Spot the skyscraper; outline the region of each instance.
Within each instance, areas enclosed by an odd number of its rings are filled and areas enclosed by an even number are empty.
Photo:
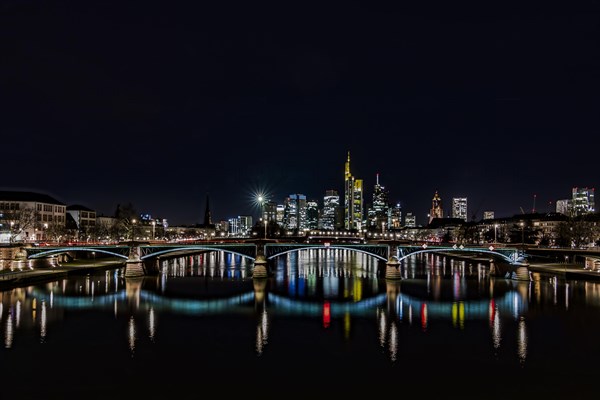
[[[595,211],[594,188],[584,188],[572,187],[572,212],[573,216],[578,216],[590,213],[594,213]]]
[[[467,198],[463,197],[459,197],[461,198],[452,198],[452,218],[457,218],[462,219],[466,221],[468,220],[467,209]]]
[[[284,200],[284,207],[285,205],[283,224],[285,229],[293,230],[297,232],[307,228],[306,222],[307,212],[307,205],[306,196],[302,194],[291,194]]]
[[[368,211],[368,228],[377,230],[381,229],[382,231],[389,228],[390,226],[388,219],[389,203],[389,193],[379,182],[379,174],[376,174],[376,183],[374,187],[372,204]]]
[[[321,225],[322,229],[329,230],[333,230],[337,229],[337,223],[336,219],[338,212],[340,199],[337,190],[327,190],[323,199],[323,209],[321,221]]]
[[[357,179],[350,173],[350,152],[348,152],[347,160],[345,164],[345,195],[344,199],[345,219],[344,226],[346,230],[361,230],[363,219],[363,179]]]

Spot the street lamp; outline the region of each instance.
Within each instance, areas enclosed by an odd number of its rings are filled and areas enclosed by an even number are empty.
[[[46,231],[48,227],[48,224],[46,223],[43,224],[44,229],[42,233],[42,240],[46,241]]]
[[[495,224],[494,227],[494,242],[496,245],[497,241],[497,232],[498,224]]]
[[[135,226],[137,221],[135,220],[137,219],[133,219],[131,220],[132,226],[132,243],[135,239]]]
[[[520,223],[521,229],[521,234],[522,232],[521,239],[522,239],[521,242],[522,246],[524,246],[524,222],[522,222]]]
[[[151,223],[152,227],[152,240],[156,239],[155,238],[155,229],[156,221],[154,220],[153,219]]]
[[[263,219],[264,225],[264,238],[268,237],[267,236],[267,220],[265,210],[265,202],[266,200],[264,196],[260,195],[259,195],[257,199],[261,206],[261,214]]]

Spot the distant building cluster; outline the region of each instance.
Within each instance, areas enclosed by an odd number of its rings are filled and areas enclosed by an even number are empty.
[[[595,213],[594,188],[572,187],[571,198],[556,200],[556,211],[545,216],[535,213],[518,215],[510,218],[496,219],[493,211],[483,211],[483,219],[476,223],[474,214],[469,218],[467,197],[453,197],[449,209],[445,210],[440,193],[436,190],[433,195],[426,225],[419,225],[416,216],[410,212],[403,216],[401,203],[389,201],[389,192],[380,182],[380,177],[377,173],[370,202],[365,202],[363,181],[352,174],[350,166],[350,153],[348,152],[344,169],[344,194],[332,189],[326,190],[322,199],[307,198],[303,193],[291,193],[280,203],[265,198],[260,200],[261,214],[257,222],[251,215],[243,215],[213,223],[207,195],[203,223],[189,226],[169,226],[166,218],[154,218],[149,214],[137,214],[130,205],[120,205],[113,216],[98,216],[96,211],[79,204],[65,205],[48,195],[32,192],[0,191],[0,242],[59,240],[90,241],[139,239],[151,240],[189,237],[212,239],[216,237],[237,237],[291,235],[304,235],[311,231],[349,232],[367,235],[383,235],[390,234],[411,240],[443,240],[442,235],[466,238],[465,227],[479,233],[468,239],[484,243],[490,231],[494,230],[494,241],[498,240],[499,235],[509,241],[517,240],[508,233],[511,229],[519,231],[519,224],[515,229],[507,227],[519,219],[521,236],[524,236],[524,220],[529,220],[529,225],[533,226],[532,215],[540,215],[540,221],[550,216],[559,222],[567,218],[577,218]],[[424,232],[428,229],[438,229],[436,233]]]

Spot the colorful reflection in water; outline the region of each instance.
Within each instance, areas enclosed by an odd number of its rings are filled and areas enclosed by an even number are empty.
[[[592,282],[566,282],[555,276],[535,274],[532,282],[490,277],[486,262],[454,259],[441,255],[421,254],[401,265],[402,280],[385,280],[381,262],[366,255],[345,250],[328,249],[291,253],[273,260],[269,279],[252,279],[252,262],[238,255],[214,252],[161,260],[158,275],[126,279],[121,268],[90,275],[73,276],[58,281],[0,292],[0,329],[4,345],[0,357],[5,357],[0,372],[7,374],[15,368],[27,368],[40,351],[46,358],[78,357],[77,347],[92,346],[95,362],[87,366],[97,379],[105,374],[96,364],[123,374],[118,380],[122,386],[135,381],[152,386],[148,368],[180,363],[179,357],[201,360],[205,376],[219,382],[221,377],[206,372],[212,364],[216,370],[246,371],[251,378],[268,372],[284,380],[284,371],[311,370],[354,371],[368,381],[402,378],[422,381],[420,371],[433,370],[449,378],[470,380],[469,375],[479,378],[479,389],[497,373],[526,385],[532,373],[568,367],[573,374],[589,375],[589,355],[600,353],[595,337],[599,334],[600,286]],[[37,390],[33,387],[19,386],[15,393]],[[48,379],[58,378],[59,371],[47,370]],[[75,375],[78,361],[64,368]],[[509,384],[500,391],[505,394],[512,392]],[[96,385],[95,380],[85,378],[86,385]]]

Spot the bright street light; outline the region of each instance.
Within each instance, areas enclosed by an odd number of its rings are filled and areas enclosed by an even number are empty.
[[[132,226],[132,241],[136,240],[135,239],[135,225],[137,221],[135,220],[137,219],[133,219],[131,220]]]
[[[266,198],[262,195],[258,195],[257,200],[261,207],[261,213],[264,225],[264,238],[268,237],[267,236],[267,219],[265,211],[265,204]]]

